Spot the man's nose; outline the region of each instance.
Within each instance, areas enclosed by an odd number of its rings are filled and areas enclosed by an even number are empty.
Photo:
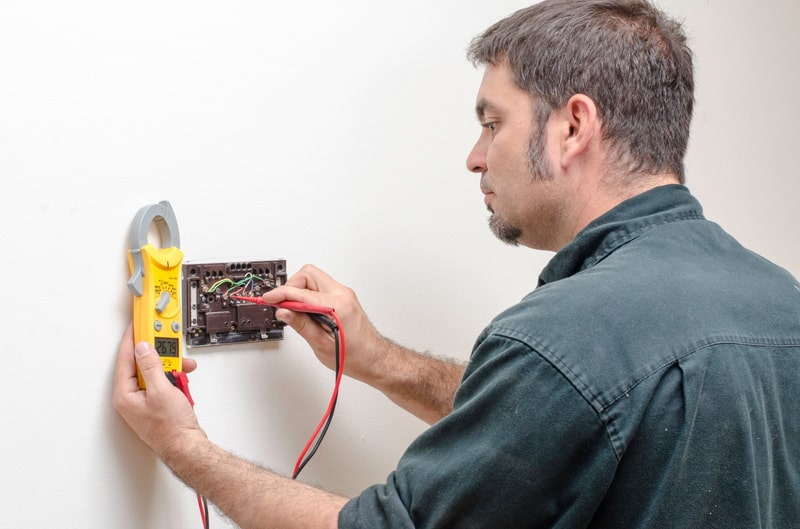
[[[467,168],[470,172],[477,173],[482,173],[486,171],[486,150],[483,146],[480,138],[475,144],[469,154],[466,161]]]

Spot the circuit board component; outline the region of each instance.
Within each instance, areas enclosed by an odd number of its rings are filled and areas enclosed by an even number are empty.
[[[257,297],[286,282],[286,260],[255,261],[200,263],[183,263],[183,274],[184,328],[186,332],[186,346],[191,347],[257,342],[283,339],[284,324],[275,318],[275,309],[270,306],[256,304],[230,298],[234,295]]]

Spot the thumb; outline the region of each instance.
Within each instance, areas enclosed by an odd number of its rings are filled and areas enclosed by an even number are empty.
[[[327,336],[327,333],[318,325],[313,324],[311,317],[305,313],[296,312],[286,309],[278,309],[276,312],[276,318],[284,322],[296,331],[300,336],[313,345],[314,340],[318,339],[322,336]]]
[[[285,309],[279,309],[276,313],[276,318],[286,323],[292,328],[308,343],[318,356],[321,354],[325,356],[332,354],[332,336],[330,332],[321,325],[316,323],[308,314],[296,312]]]
[[[168,382],[164,375],[163,364],[159,356],[149,342],[140,342],[136,344],[134,352],[136,363],[141,373],[146,386],[149,387],[158,387],[159,383]]]

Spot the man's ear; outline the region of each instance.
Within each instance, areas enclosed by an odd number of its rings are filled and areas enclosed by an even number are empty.
[[[560,111],[561,123],[560,151],[562,167],[567,167],[573,163],[577,157],[583,156],[600,136],[600,124],[597,106],[591,98],[583,94],[576,94],[571,97]]]

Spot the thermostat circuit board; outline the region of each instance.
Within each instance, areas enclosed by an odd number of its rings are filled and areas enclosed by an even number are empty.
[[[286,282],[286,260],[254,261],[199,263],[183,263],[182,273],[184,310],[184,325],[187,347],[194,347],[278,340],[283,339],[284,324],[275,318],[275,309],[270,306],[251,303],[231,298],[232,295],[259,297],[264,293]]]

